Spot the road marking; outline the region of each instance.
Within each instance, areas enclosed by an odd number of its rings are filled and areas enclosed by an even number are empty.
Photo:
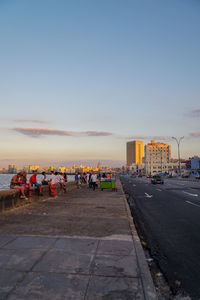
[[[146,193],[145,194],[147,198],[152,198],[154,196],[152,195],[148,195],[150,194]]]
[[[198,194],[192,194],[188,192],[183,191],[183,193],[184,193],[191,196],[198,197]]]
[[[192,205],[200,207],[200,205],[195,204],[189,201],[185,201],[188,203]]]
[[[158,191],[163,191],[160,189],[155,189]]]
[[[137,185],[133,184],[134,187]]]

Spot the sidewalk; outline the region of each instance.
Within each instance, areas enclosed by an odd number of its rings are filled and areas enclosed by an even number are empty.
[[[82,299],[92,300],[101,299],[107,300],[136,299],[147,299],[152,300],[157,299],[152,281],[141,245],[133,224],[132,218],[119,181],[117,185],[118,191],[114,192],[99,189],[95,191],[84,187],[79,190],[74,190],[56,198],[34,203],[0,214],[0,299],[38,299],[46,299],[50,300],[71,299],[77,300]]]

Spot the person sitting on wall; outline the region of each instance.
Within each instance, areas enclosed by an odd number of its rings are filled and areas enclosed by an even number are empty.
[[[42,180],[41,181],[42,185],[48,185],[48,181],[46,177],[46,172],[43,171],[42,174]]]
[[[30,177],[29,182],[32,187],[36,187],[37,188],[39,192],[39,196],[43,196],[42,192],[42,188],[40,184],[37,183],[37,173],[38,175],[37,171],[34,171],[33,175]]]
[[[51,171],[50,179],[49,184],[52,196],[55,197],[56,195],[56,193],[55,188],[57,183],[59,183],[59,181],[58,172],[55,172],[55,175],[53,171]]]
[[[29,199],[25,197],[24,191],[25,187],[20,185],[20,175],[21,177],[20,173],[16,173],[18,174],[13,176],[11,181],[10,188],[13,189],[19,190],[21,194],[20,198],[27,200]]]
[[[67,173],[64,173],[63,177],[64,175],[64,180],[66,184],[68,181]]]
[[[24,187],[25,188],[27,188],[29,196],[29,198],[32,197],[31,192],[31,187],[29,183],[27,183],[27,175],[25,171],[24,170],[20,172],[19,171],[20,176],[19,181],[20,181],[20,185]]]

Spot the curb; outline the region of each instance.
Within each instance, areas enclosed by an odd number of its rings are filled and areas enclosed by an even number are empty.
[[[129,206],[122,187],[121,181],[119,179],[118,185],[122,192],[129,222],[129,224],[131,231],[132,237],[136,252],[137,259],[138,261],[138,266],[141,274],[141,278],[144,295],[144,299],[147,300],[158,300],[158,299],[151,275],[149,269],[141,243],[135,227]]]

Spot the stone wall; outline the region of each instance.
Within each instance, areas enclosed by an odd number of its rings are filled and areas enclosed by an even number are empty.
[[[38,195],[38,191],[36,190],[31,191],[32,196],[34,197],[27,199],[29,200],[21,199],[20,196],[20,191],[13,189],[0,191],[0,212],[16,207],[27,204],[29,202],[39,201],[44,199],[47,198],[51,197],[49,186],[42,186],[42,191],[43,195],[42,197]],[[66,185],[67,191],[69,191],[75,188],[76,186],[74,182],[68,182]],[[62,194],[63,190],[61,189],[59,184],[57,184],[55,190],[56,188],[56,195]],[[26,192],[26,196],[27,194],[27,190]]]

